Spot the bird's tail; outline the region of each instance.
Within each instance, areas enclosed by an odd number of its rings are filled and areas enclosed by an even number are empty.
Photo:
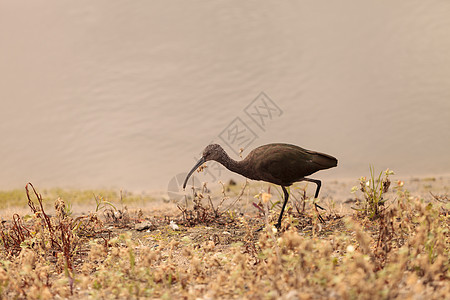
[[[330,155],[318,152],[316,152],[313,158],[313,161],[319,165],[323,167],[323,169],[327,169],[329,168],[336,167],[338,163],[338,160],[334,157]]]

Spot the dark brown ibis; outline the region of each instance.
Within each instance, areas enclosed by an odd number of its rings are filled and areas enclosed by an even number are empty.
[[[281,186],[284,193],[284,202],[277,222],[276,227],[280,228],[282,218],[289,196],[286,187],[291,185],[296,182],[305,181],[314,182],[317,186],[314,198],[318,197],[321,184],[321,180],[306,178],[306,177],[320,170],[331,168],[337,166],[337,159],[329,155],[322,153],[304,149],[295,145],[278,143],[274,143],[261,146],[251,151],[246,158],[240,161],[236,161],[229,157],[220,145],[216,144],[210,144],[204,149],[202,157],[200,159],[188,174],[183,185],[183,190],[189,178],[195,170],[205,162],[211,160],[217,161],[231,171],[240,174],[245,177],[254,180],[266,181]],[[323,220],[319,215],[322,222]]]

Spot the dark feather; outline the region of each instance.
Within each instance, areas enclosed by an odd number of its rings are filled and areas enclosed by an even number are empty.
[[[246,176],[250,175],[252,180],[253,179],[266,181],[281,185],[288,186],[297,181],[320,170],[331,168],[337,165],[337,159],[329,155],[304,149],[295,145],[285,144],[269,144],[257,148],[250,152],[244,161],[251,161],[253,164],[248,164],[248,168],[252,168],[251,172],[247,172]]]

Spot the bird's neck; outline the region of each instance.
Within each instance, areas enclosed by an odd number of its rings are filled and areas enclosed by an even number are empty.
[[[239,161],[237,161],[231,158],[228,155],[224,157],[219,162],[229,170],[236,173],[248,178],[251,178],[250,170],[248,169],[248,165],[245,160]]]

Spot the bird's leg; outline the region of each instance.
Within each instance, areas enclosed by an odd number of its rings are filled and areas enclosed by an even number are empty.
[[[281,226],[282,217],[284,212],[285,207],[287,203],[289,196],[289,194],[284,186],[281,186],[283,190],[284,194],[284,202],[279,216],[278,221],[275,227],[279,229]]]
[[[316,179],[304,178],[302,179],[305,181],[312,182],[316,184],[317,186],[314,198],[317,199],[318,197],[321,185],[321,181]],[[315,209],[318,215],[319,220],[323,223],[325,223],[324,219],[321,217],[320,213],[319,213],[317,208],[322,208],[320,209],[325,210],[322,207],[315,203]]]

